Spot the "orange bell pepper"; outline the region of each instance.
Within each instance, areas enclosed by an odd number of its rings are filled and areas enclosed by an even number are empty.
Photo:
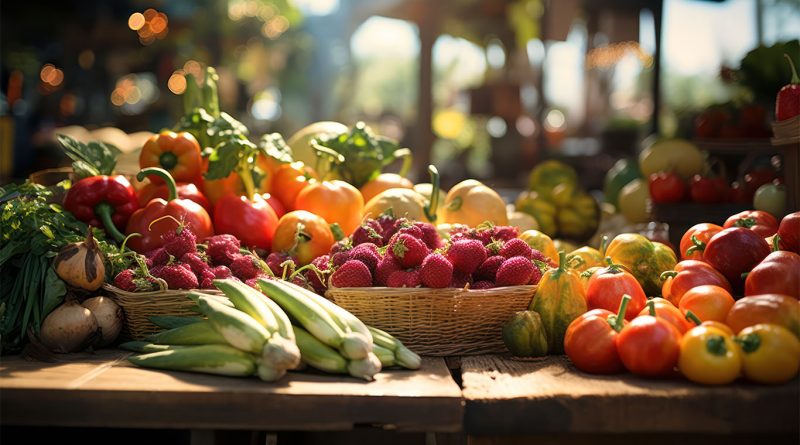
[[[203,172],[203,163],[200,146],[194,136],[187,132],[176,133],[171,131],[164,131],[152,136],[145,142],[140,155],[139,162],[140,168],[157,167],[167,170],[176,182],[194,182],[199,180]],[[159,177],[154,177],[150,180],[160,184],[164,181]]]
[[[295,200],[294,206],[295,210],[305,210],[323,217],[330,224],[338,223],[345,235],[349,235],[360,225],[364,207],[364,201],[360,191],[349,183],[339,180],[331,181],[315,181],[300,191]]]

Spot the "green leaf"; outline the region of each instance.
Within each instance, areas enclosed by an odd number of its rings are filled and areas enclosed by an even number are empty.
[[[81,178],[89,176],[106,175],[112,174],[116,165],[120,150],[111,144],[95,141],[85,144],[75,139],[63,134],[58,134],[57,139],[64,150],[65,154],[73,160],[73,169],[76,175]]]
[[[63,303],[67,291],[65,283],[58,277],[52,266],[48,266],[46,271],[45,280],[46,285],[44,291],[44,295],[42,313],[42,318],[46,317],[53,310]]]
[[[289,163],[293,161],[293,154],[291,148],[286,143],[281,134],[278,133],[264,134],[259,142],[258,147],[261,153],[282,163]]]
[[[205,176],[207,180],[221,179],[225,178],[236,169],[242,159],[253,155],[257,149],[255,145],[246,140],[236,139],[232,138],[219,144],[209,157],[209,161],[208,170]]]

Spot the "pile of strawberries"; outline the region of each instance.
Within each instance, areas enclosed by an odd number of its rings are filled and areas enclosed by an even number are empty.
[[[548,261],[545,256],[517,237],[517,228],[507,226],[490,226],[473,229],[457,225],[449,234],[449,240],[445,242],[431,223],[411,222],[403,218],[396,219],[385,215],[377,219],[366,220],[350,237],[335,244],[329,254],[318,258],[314,261],[317,271],[309,270],[303,274],[308,285],[319,293],[324,293],[328,284],[333,287],[408,287],[489,289],[495,287],[537,284]]]
[[[165,235],[162,246],[145,254],[138,267],[123,270],[116,275],[113,284],[120,289],[132,292],[150,291],[159,289],[158,279],[163,280],[168,289],[193,289],[198,288],[209,289],[214,288],[213,279],[235,278],[254,286],[257,278],[268,276],[266,265],[258,256],[241,248],[239,240],[234,236],[226,234],[213,236],[203,240],[202,244],[198,244],[196,236],[187,226],[179,226],[176,230]]]

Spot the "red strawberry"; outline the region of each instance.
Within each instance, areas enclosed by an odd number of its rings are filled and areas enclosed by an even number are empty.
[[[125,269],[117,274],[113,282],[114,286],[125,291],[134,292],[138,289],[134,282],[135,274],[133,270],[129,269]]]
[[[454,269],[466,274],[471,274],[485,261],[488,255],[487,251],[481,241],[464,239],[454,242],[447,251],[447,257],[453,265]]]
[[[235,236],[228,234],[220,234],[208,238],[207,241],[208,246],[207,253],[214,265],[223,265],[228,266],[239,252],[241,246],[240,242]]]
[[[495,226],[492,230],[492,237],[497,240],[507,242],[518,237],[519,231],[517,227],[511,226]]]
[[[499,255],[494,255],[487,258],[477,269],[474,274],[476,279],[478,280],[495,281],[497,271],[500,265],[507,259]]]
[[[514,238],[505,242],[499,252],[499,255],[505,258],[510,258],[516,256],[521,256],[532,260],[533,253],[532,249],[525,241],[518,238]]]
[[[393,236],[397,229],[395,226],[398,219],[395,219],[394,216],[386,214],[382,214],[378,218],[374,219],[381,228],[380,233],[382,234],[384,245],[388,242],[392,235]]]
[[[214,273],[215,279],[224,279],[233,277],[232,271],[226,266],[222,265],[213,268],[212,271]]]
[[[372,243],[380,247],[384,245],[382,233],[383,230],[381,226],[376,220],[369,219],[364,222],[355,230],[351,236],[353,245],[355,246],[366,243]]]
[[[191,289],[198,288],[199,285],[197,277],[189,268],[174,264],[170,264],[162,267],[157,272],[153,272],[153,276],[163,279],[166,282],[169,289]]]
[[[542,270],[538,267],[534,267],[534,269],[528,284],[532,285],[536,285],[541,279],[543,275]]]
[[[471,275],[460,272],[454,270],[453,275],[453,279],[448,287],[455,288],[464,288],[468,284],[473,284],[473,279]]]
[[[316,258],[311,263],[318,268],[321,273],[319,273],[313,269],[309,269],[303,272],[306,279],[315,292],[321,295],[327,290],[327,277],[329,274],[329,265],[330,257],[327,255],[323,255]]]
[[[410,270],[401,270],[393,272],[389,277],[387,281],[387,286],[396,288],[405,287],[411,288],[420,286],[420,275],[419,270],[415,269]]]
[[[310,284],[305,276],[301,273],[302,274],[297,274],[292,277],[290,281],[292,283],[308,290],[314,291],[314,289]]]
[[[428,247],[429,249],[434,250],[442,247],[442,241],[440,236],[435,226],[429,223],[421,222],[415,222],[414,225],[421,230],[422,234],[422,239]]]
[[[412,268],[420,265],[429,252],[428,248],[422,240],[407,233],[398,233],[390,239],[388,253],[396,259],[403,268]]]
[[[341,240],[334,243],[331,247],[329,254],[332,255],[339,252],[344,252],[349,250],[353,247],[351,239],[347,238]]]
[[[370,287],[372,284],[372,276],[367,266],[360,261],[353,260],[349,260],[341,266],[332,274],[330,282],[333,287]]]
[[[240,254],[233,259],[229,266],[234,276],[244,281],[265,273],[265,267],[261,260],[252,255],[242,255]]]
[[[375,279],[375,285],[380,286],[387,286],[388,279],[391,274],[402,269],[399,263],[390,255],[386,255],[379,262],[376,268],[374,277]]]
[[[517,256],[508,259],[501,264],[496,275],[496,282],[498,286],[511,286],[524,285],[528,284],[536,268],[530,260],[521,256]]]
[[[420,269],[420,280],[423,285],[430,288],[444,288],[449,286],[453,277],[453,267],[446,257],[438,253],[434,253],[427,256],[423,262]]]
[[[151,263],[147,265],[150,267],[166,264],[170,260],[170,256],[164,247],[159,247],[145,254],[146,258],[150,260]]]
[[[378,247],[372,243],[364,243],[356,246],[350,251],[350,259],[360,261],[367,265],[371,273],[374,273],[381,256],[378,251]]]
[[[180,257],[180,261],[185,264],[189,265],[192,271],[199,277],[205,272],[208,271],[213,275],[213,272],[211,272],[211,266],[203,260],[203,259],[198,253],[194,252],[189,252]]]
[[[197,276],[199,283],[200,288],[205,289],[210,289],[215,288],[213,282],[216,278],[215,275],[211,269],[209,269],[202,272],[202,274],[198,274]]]
[[[332,254],[331,259],[334,268],[338,267],[342,265],[350,259],[350,250],[346,250],[344,251],[339,251]]]
[[[175,231],[169,232],[162,236],[163,246],[167,253],[177,258],[181,258],[185,253],[196,252],[196,245],[197,239],[195,234],[185,225],[181,224]]]
[[[285,276],[288,277],[294,272],[296,265],[294,258],[286,252],[271,252],[266,259],[266,263],[268,267],[276,277],[284,277],[284,266],[281,265],[288,260],[290,263],[285,266],[286,268]]]
[[[491,281],[481,280],[483,281],[478,281],[473,284],[472,284],[470,288],[474,290],[487,289],[493,288],[495,287],[495,283]]]

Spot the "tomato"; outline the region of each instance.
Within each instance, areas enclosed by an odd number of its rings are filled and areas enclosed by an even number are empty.
[[[595,309],[585,313],[571,322],[567,329],[564,339],[564,349],[566,354],[577,368],[582,371],[597,374],[612,374],[624,371],[624,367],[617,351],[617,341],[618,332],[623,328],[625,323],[624,318],[604,309]],[[621,307],[619,313],[624,311],[626,307]]]
[[[291,162],[293,163],[281,165],[275,172],[272,179],[271,187],[271,191],[281,202],[286,210],[296,210],[295,201],[298,193],[310,184],[309,179],[317,177],[315,171],[301,162]]]
[[[728,313],[725,323],[735,332],[739,332],[746,327],[763,323],[780,325],[790,330],[800,340],[800,301],[787,295],[773,294],[764,294],[745,297],[737,301]]]
[[[687,188],[686,184],[677,174],[670,172],[658,172],[650,175],[649,180],[649,189],[651,198],[654,203],[672,203],[682,201],[686,194]]]
[[[404,177],[394,173],[382,173],[362,186],[360,190],[362,194],[365,204],[373,197],[386,190],[393,188],[400,188],[413,189],[414,185],[411,181]]]
[[[800,211],[785,215],[780,223],[778,230],[779,242],[780,249],[794,252],[800,254]]]
[[[777,232],[778,226],[778,221],[771,214],[764,211],[756,210],[747,210],[731,216],[724,223],[723,228],[738,227],[748,228],[765,238],[773,235]]]
[[[723,229],[721,226],[709,223],[701,223],[693,226],[684,233],[680,241],[679,247],[681,259],[686,260],[686,259],[703,260],[705,247],[710,239],[717,233]]]
[[[299,192],[294,204],[296,210],[306,210],[322,217],[330,224],[338,224],[346,236],[351,234],[360,224],[362,218],[364,203],[361,193],[353,186],[346,182],[339,180],[331,181],[314,181]]]
[[[225,196],[240,196],[245,193],[244,186],[240,178],[237,173],[233,172],[230,175],[223,179],[211,180],[205,180],[203,184],[204,195],[207,197],[212,206],[215,206],[220,199]]]
[[[614,310],[619,307],[624,295],[628,295],[632,298],[624,315],[624,319],[631,320],[646,306],[647,298],[641,286],[633,275],[625,271],[618,265],[611,263],[608,267],[601,269],[592,275],[588,282],[586,289],[587,305],[589,309],[598,309]]]
[[[690,184],[690,196],[692,201],[700,203],[717,203],[725,201],[729,195],[730,188],[724,178],[717,177],[717,178],[704,177],[696,173],[692,178]]]
[[[636,374],[655,377],[670,375],[678,361],[680,350],[680,333],[673,325],[666,321],[651,315],[644,315],[636,318],[623,328],[617,338],[618,352],[623,363],[628,370]]]
[[[288,212],[278,222],[272,244],[272,252],[285,252],[297,259],[298,265],[303,266],[310,263],[314,259],[327,253],[335,242],[333,234],[328,224],[322,217],[303,210]]]
[[[211,206],[208,200],[200,191],[194,183],[177,183],[177,192],[178,198],[191,200],[203,207],[207,213],[211,214]],[[138,191],[137,196],[141,207],[145,207],[153,198],[160,198],[166,200],[168,197],[168,188],[167,184],[158,184],[151,182]]]
[[[275,230],[278,222],[278,218],[275,212],[262,195],[254,195],[252,200],[248,200],[246,196],[225,195],[216,203],[214,210],[214,226],[217,234],[231,234],[237,237],[243,246],[268,250],[270,249]]]
[[[742,367],[742,359],[740,350],[729,335],[714,328],[703,326],[697,326],[688,331],[682,338],[680,342],[680,354],[678,364],[681,373],[693,382],[710,385],[719,385],[731,383],[738,377]]]
[[[652,300],[655,310],[657,318],[663,319],[671,324],[682,334],[691,328],[693,324],[689,322],[681,311],[670,302],[662,298],[654,298]],[[649,308],[645,308],[637,315],[639,316],[649,315]]]
[[[770,249],[766,241],[754,231],[740,227],[731,227],[721,231],[712,237],[707,246],[704,254],[706,261],[725,276],[735,294],[740,295],[743,290],[743,282],[742,274],[749,271],[759,263],[770,253]]]
[[[761,383],[777,384],[787,382],[796,376],[800,367],[800,341],[790,332],[782,326],[769,324],[758,324],[743,329],[736,338],[741,347],[743,354],[743,373],[749,379]]]
[[[715,285],[723,288],[730,292],[731,287],[726,278],[719,272],[708,264],[701,261],[690,260],[686,260],[678,263],[673,271],[668,271],[661,274],[662,279],[666,278],[662,288],[662,296],[675,305],[679,305],[681,299],[687,291],[697,286],[704,285]]]
[[[745,283],[744,295],[747,296],[771,293],[782,294],[800,299],[800,255],[787,251],[776,251],[771,253],[748,274]]]
[[[755,192],[753,200],[753,207],[759,210],[769,212],[770,214],[779,216],[784,214],[786,210],[786,203],[787,195],[785,186],[771,183],[760,186]]]
[[[693,288],[686,292],[680,300],[679,307],[684,314],[690,311],[696,315],[700,320],[712,320],[721,322],[725,321],[728,314],[735,301],[729,292],[722,287],[711,285],[701,285]]]

